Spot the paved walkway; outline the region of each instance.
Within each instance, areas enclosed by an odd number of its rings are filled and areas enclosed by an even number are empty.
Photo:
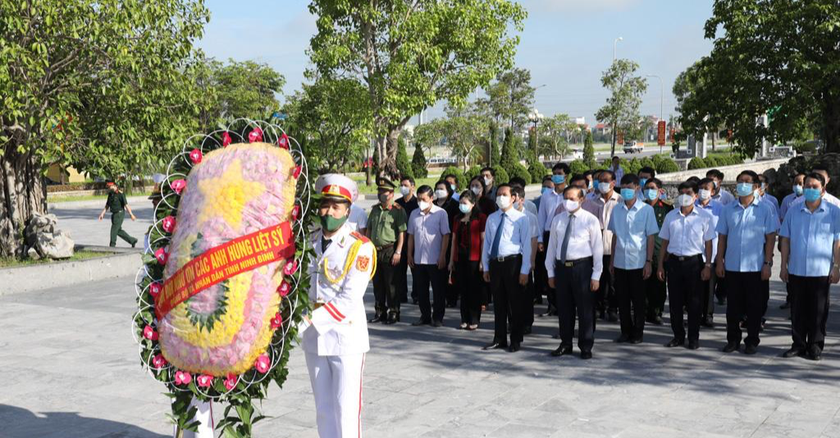
[[[492,317],[486,316],[478,332],[457,331],[457,311],[448,309],[444,328],[375,325],[370,328],[372,348],[365,369],[364,428],[366,437],[692,437],[840,437],[840,340],[840,314],[835,306],[830,317],[828,346],[822,363],[777,357],[789,344],[789,323],[780,309],[781,285],[775,281],[768,326],[756,356],[720,353],[725,334],[720,316],[717,329],[702,331],[700,351],[662,348],[671,335],[668,326],[649,327],[643,345],[613,345],[618,329],[617,324],[599,323],[593,361],[582,361],[576,357],[552,358],[547,355],[558,344],[550,335],[556,331],[556,319],[537,318],[535,334],[527,337],[519,354],[480,351],[480,346],[492,340]],[[166,419],[168,407],[161,385],[141,372],[129,326],[134,305],[131,277],[87,285],[0,297],[0,368],[4,373],[0,402],[0,438],[164,438],[172,433]],[[271,418],[257,425],[256,437],[316,437],[314,404],[301,349],[293,350],[289,379],[283,391],[271,386],[270,397],[261,408]],[[403,319],[409,322],[418,317],[416,305],[404,308]]]

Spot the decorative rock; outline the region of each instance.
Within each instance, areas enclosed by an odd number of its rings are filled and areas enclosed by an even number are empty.
[[[64,231],[56,229],[57,219],[55,215],[51,214],[44,215],[35,213],[24,231],[24,235],[27,248],[26,252],[29,257],[33,259],[47,258],[54,259],[64,259],[72,257],[74,253],[74,242],[68,233]]]

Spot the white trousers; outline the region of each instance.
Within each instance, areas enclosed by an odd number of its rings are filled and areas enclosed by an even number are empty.
[[[365,355],[361,354],[334,356],[320,356],[310,353],[306,353],[306,361],[315,400],[318,432],[321,438],[361,438],[362,377]]]
[[[183,435],[184,438],[214,438],[214,427],[212,413],[212,406],[211,402],[203,402],[193,398],[190,405],[196,407],[197,411],[194,419],[200,422],[197,429],[197,432],[185,431]],[[177,433],[177,426],[175,429],[175,433]]]

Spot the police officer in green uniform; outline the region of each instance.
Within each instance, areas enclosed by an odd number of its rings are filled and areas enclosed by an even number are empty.
[[[646,311],[646,318],[648,322],[658,325],[662,325],[662,313],[666,299],[666,283],[658,279],[656,275],[651,275],[645,282],[647,302]],[[666,215],[674,208],[672,204],[662,199],[661,196],[662,182],[655,178],[651,178],[646,181],[642,195],[645,202],[653,207],[657,224],[661,228]],[[653,258],[653,266],[657,266],[659,253],[662,241],[657,233],[655,240]]]
[[[99,216],[99,220],[102,220],[106,212],[110,210],[112,215],[111,219],[110,240],[109,247],[116,247],[116,240],[118,236],[134,247],[138,240],[130,235],[121,228],[125,217],[126,210],[133,221],[137,219],[128,204],[126,197],[118,188],[116,184],[108,181],[107,185],[109,192],[105,207]]]
[[[368,322],[381,322],[387,324],[394,324],[400,320],[400,299],[396,293],[396,289],[392,281],[396,267],[400,264],[407,226],[407,216],[405,210],[398,204],[394,202],[394,191],[396,187],[393,182],[385,178],[379,178],[378,183],[378,195],[379,203],[372,207],[367,223],[366,234],[376,248],[377,252],[377,269],[373,278],[373,284],[375,299],[375,315]]]

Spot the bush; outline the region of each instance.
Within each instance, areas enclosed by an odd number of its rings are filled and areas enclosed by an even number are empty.
[[[516,139],[509,128],[505,130],[505,137],[501,153],[501,159],[498,164],[507,171],[508,174],[512,173],[515,167],[515,165],[519,163],[519,151],[521,148],[521,142],[517,142],[518,138]]]
[[[652,159],[648,157],[647,157],[640,159],[640,163],[641,167],[650,167],[654,169],[656,168],[656,165]]]
[[[492,166],[495,172],[495,181],[494,185],[502,184],[509,182],[509,174],[505,169],[500,166]]]
[[[413,168],[413,164],[409,160],[407,154],[406,147],[406,143],[404,139],[400,138],[398,142],[398,147],[396,161],[396,166],[401,176],[410,176],[416,178]],[[416,148],[421,149],[419,146]],[[374,171],[374,174],[378,173]]]
[[[509,176],[512,177],[517,177],[521,178],[525,181],[526,185],[531,183],[532,181],[531,175],[528,169],[523,165],[519,163],[516,163],[513,168]]]
[[[704,159],[700,157],[694,157],[696,158],[692,158],[688,165],[688,170],[703,169],[707,167],[707,166]]]
[[[581,175],[586,172],[589,168],[586,163],[582,160],[577,159],[570,163],[570,167],[572,175]]]
[[[726,165],[726,157],[722,156],[717,157],[713,156],[707,156],[704,160],[707,168],[713,168]]]
[[[478,165],[474,165],[468,169],[465,175],[466,178],[468,182],[474,178],[480,175],[482,167],[484,166]]]
[[[666,157],[660,161],[656,168],[657,174],[663,174],[668,173],[677,172],[681,170],[679,166],[676,162],[671,159]]]
[[[588,167],[592,167],[596,161],[595,158],[595,152],[593,142],[592,132],[588,130],[584,142],[584,150],[583,148],[584,161]]]
[[[426,178],[428,174],[427,162],[423,150],[423,146],[417,145],[413,156],[411,166],[413,170],[414,176],[417,179]]]
[[[441,180],[448,174],[452,174],[456,176],[458,189],[460,191],[464,190],[468,188],[469,181],[468,179],[461,170],[461,169],[455,166],[448,166],[442,171],[441,176]]]
[[[550,174],[550,170],[543,164],[537,159],[532,157],[529,161],[529,165],[528,170],[531,176],[531,183],[541,183],[542,179],[547,175]]]
[[[630,161],[622,165],[625,172],[625,176],[627,174],[632,174],[637,175],[642,166],[640,161],[636,158],[632,158]]]

